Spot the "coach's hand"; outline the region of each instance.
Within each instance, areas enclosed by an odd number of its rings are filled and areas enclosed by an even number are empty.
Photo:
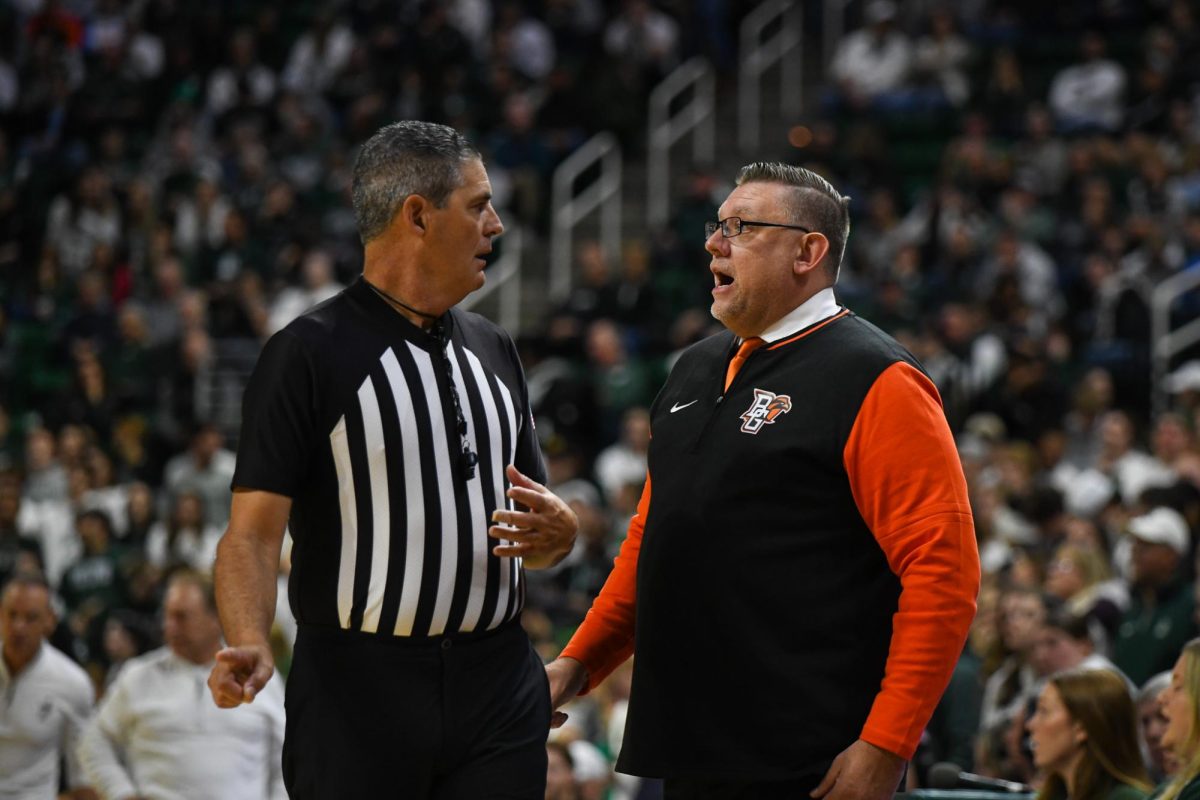
[[[860,739],[837,756],[819,786],[811,793],[812,797],[827,800],[891,800],[900,781],[906,762],[898,756]]]
[[[512,485],[506,495],[527,510],[513,511],[498,509],[492,513],[492,522],[513,527],[491,526],[488,532],[491,537],[508,542],[494,547],[493,552],[499,557],[523,557],[525,567],[532,569],[545,569],[558,563],[572,550],[578,525],[576,514],[567,504],[544,486],[526,476],[510,464],[505,471]]]
[[[572,658],[564,658],[560,657],[545,666],[550,689],[550,694],[553,713],[550,728],[558,728],[568,719],[568,715],[558,710],[563,705],[575,698],[587,683],[588,672],[582,663]]]
[[[234,647],[227,647],[217,652],[216,661],[208,679],[208,685],[216,705],[222,708],[232,708],[245,703],[251,703],[273,675],[274,661],[270,648],[265,643]]]

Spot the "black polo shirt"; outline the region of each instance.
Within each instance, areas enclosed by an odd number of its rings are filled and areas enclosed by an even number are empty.
[[[234,487],[269,491],[293,498],[289,529],[294,541],[288,599],[299,623],[389,635],[418,637],[490,629],[520,614],[525,587],[519,559],[495,557],[487,532],[493,509],[509,506],[504,466],[511,463],[531,478],[544,483],[545,471],[531,420],[524,374],[509,335],[483,317],[454,309],[443,318],[449,341],[447,346],[400,315],[361,278],[345,291],[301,316],[267,342],[246,389]],[[466,424],[465,440],[479,461],[470,479],[459,459],[464,446],[449,381],[452,374]]]

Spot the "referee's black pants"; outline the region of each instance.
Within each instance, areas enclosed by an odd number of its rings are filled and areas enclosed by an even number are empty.
[[[551,713],[548,684],[542,663],[519,624],[513,622],[491,632],[413,640],[303,626],[299,629],[286,691],[286,734],[283,753],[283,776],[292,800],[543,800],[547,765],[545,745]]]

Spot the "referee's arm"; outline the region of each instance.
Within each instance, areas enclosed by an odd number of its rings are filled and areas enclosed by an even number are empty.
[[[283,539],[292,503],[290,497],[266,491],[235,489],[228,528],[218,545],[214,573],[217,606],[227,646],[218,653],[207,684],[218,707],[229,708],[251,702],[273,674],[274,662],[269,643],[269,634],[276,607],[276,580]]]

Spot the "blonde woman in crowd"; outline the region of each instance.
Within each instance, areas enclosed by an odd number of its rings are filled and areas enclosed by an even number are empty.
[[[1135,710],[1125,680],[1109,670],[1077,669],[1058,673],[1050,678],[1039,696],[1036,711],[1027,724],[1031,737],[1035,764],[1046,778],[1036,800],[1144,800],[1151,787],[1141,757],[1137,735]]]
[[[1173,777],[1154,795],[1154,800],[1200,800],[1200,639],[1193,639],[1185,645],[1172,671],[1170,683],[1160,696],[1160,704],[1167,723],[1161,739],[1161,745],[1175,756],[1178,767]]]

